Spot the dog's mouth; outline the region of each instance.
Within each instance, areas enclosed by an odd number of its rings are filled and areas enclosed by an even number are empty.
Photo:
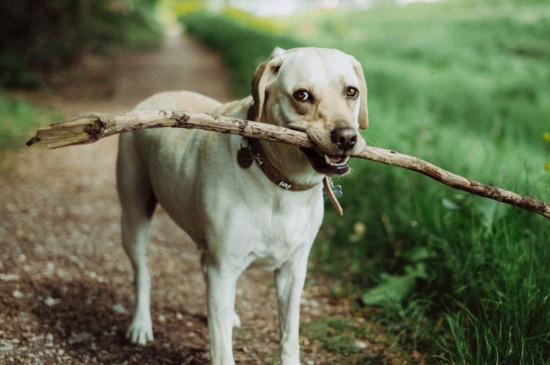
[[[306,156],[309,160],[313,168],[318,172],[325,175],[330,176],[340,176],[348,173],[350,169],[348,164],[349,156],[343,155],[329,155],[322,152],[311,149],[301,148],[301,150]]]

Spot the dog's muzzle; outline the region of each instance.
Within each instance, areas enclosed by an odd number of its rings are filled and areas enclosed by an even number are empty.
[[[350,157],[346,155],[331,155],[315,150],[311,149],[301,148],[301,150],[309,160],[313,168],[318,172],[325,175],[330,176],[340,176],[345,174],[349,172],[349,167],[348,162]]]
[[[330,136],[330,141],[323,142],[322,135],[319,135],[313,131],[307,131],[309,136],[319,149],[311,149],[301,148],[302,152],[307,156],[312,166],[317,172],[330,176],[340,176],[348,173],[350,169],[348,164],[349,156],[357,145],[361,137],[355,128],[341,127],[331,131]]]

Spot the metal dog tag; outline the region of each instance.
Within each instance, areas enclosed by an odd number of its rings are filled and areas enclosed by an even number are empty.
[[[335,196],[335,197],[339,198],[343,196],[342,187],[341,185],[333,185],[332,188],[333,192]]]
[[[343,196],[342,186],[340,185],[333,185],[331,181],[330,185],[331,185],[330,187],[333,193],[336,198],[339,198]],[[328,198],[328,196],[325,190],[323,190],[323,198]]]
[[[251,165],[253,161],[253,154],[251,150],[247,147],[241,147],[238,152],[237,155],[237,159],[238,163],[241,168],[249,168]]]

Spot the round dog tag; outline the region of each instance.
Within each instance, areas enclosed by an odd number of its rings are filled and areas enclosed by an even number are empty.
[[[247,147],[244,147],[240,148],[237,155],[237,159],[238,163],[241,168],[249,168],[251,165],[253,161],[253,155],[251,150]]]

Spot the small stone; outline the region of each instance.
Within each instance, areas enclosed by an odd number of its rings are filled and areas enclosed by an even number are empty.
[[[126,313],[126,311],[125,307],[121,304],[118,303],[114,305],[113,306],[112,308],[115,313],[124,314]]]
[[[94,336],[91,334],[87,332],[82,332],[82,333],[75,334],[77,333],[72,333],[69,339],[68,338],[68,343],[72,345],[72,344],[76,344],[84,342],[88,340],[93,339]]]
[[[2,341],[0,344],[0,353],[3,352],[7,352],[13,350],[14,346],[13,347],[12,343],[6,341]]]
[[[60,301],[59,299],[55,299],[51,297],[47,297],[44,301],[44,304],[49,307],[51,307],[59,303]]]
[[[14,281],[18,281],[20,277],[16,274],[0,274],[0,280],[5,282]]]

